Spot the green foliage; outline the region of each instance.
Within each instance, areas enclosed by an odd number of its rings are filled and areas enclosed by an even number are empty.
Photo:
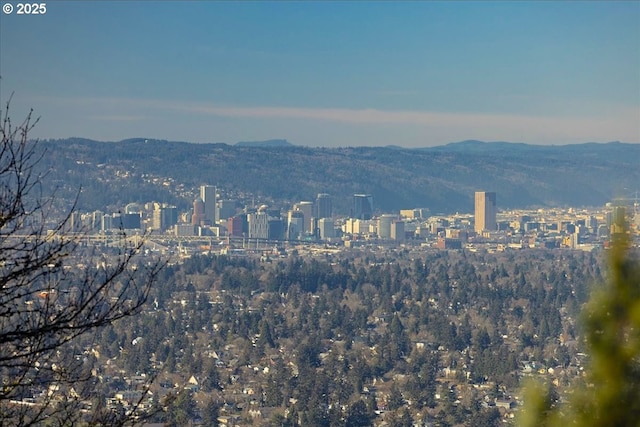
[[[391,389],[388,399],[387,405],[390,410],[395,410],[403,406],[405,402],[403,397],[399,389],[394,385]]]
[[[482,410],[474,414],[469,420],[467,425],[475,427],[495,427],[501,425],[500,414],[498,408],[491,408]]]
[[[220,404],[213,400],[208,400],[210,401],[205,402],[204,406],[201,411],[202,420],[204,425],[214,427],[219,425],[218,418],[220,414]]]
[[[591,359],[584,382],[574,386],[566,403],[557,404],[551,387],[539,383],[529,384],[525,391],[525,405],[520,421],[521,427],[574,425],[584,427],[627,426],[640,426],[640,263],[631,250],[625,237],[621,235],[612,246],[610,257],[610,278],[608,284],[594,292],[584,310],[583,317],[585,336]]]
[[[193,418],[196,412],[196,404],[190,391],[186,390],[182,390],[175,396],[173,396],[169,405],[168,418],[166,425],[171,426],[184,426]]]
[[[372,421],[367,409],[366,403],[362,400],[358,400],[349,407],[348,414],[346,420],[346,427],[364,427],[372,425]]]

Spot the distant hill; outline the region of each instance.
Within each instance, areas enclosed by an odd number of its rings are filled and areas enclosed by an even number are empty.
[[[250,193],[259,198],[294,201],[314,199],[317,193],[325,192],[333,194],[335,211],[348,213],[352,193],[371,193],[375,206],[383,211],[396,211],[402,208],[425,207],[434,212],[469,212],[473,210],[473,193],[478,190],[497,191],[499,208],[519,208],[539,206],[598,206],[617,196],[632,194],[640,188],[640,144],[613,143],[601,144],[592,143],[557,146],[541,146],[503,142],[489,143],[470,141],[423,149],[382,147],[311,148],[291,145],[201,144],[140,139],[106,143],[74,138],[40,143],[48,151],[40,166],[48,169],[47,182],[61,194],[71,197],[82,186],[80,205],[84,210],[100,209],[105,205],[121,206],[129,202],[165,201],[189,206],[188,193],[204,183],[215,184],[238,195]],[[149,176],[172,178],[165,183],[161,179],[150,180]]]
[[[537,145],[515,142],[506,142],[502,141],[488,142],[476,140],[467,140],[463,141],[450,143],[440,146],[421,148],[422,150],[476,153],[501,152],[510,152],[519,151],[524,152],[535,151],[539,152],[550,151],[582,151],[587,147],[594,150],[607,150],[618,145],[635,145],[633,144],[624,144],[618,141],[603,143],[597,143],[591,142],[579,144],[555,145]]]
[[[243,147],[291,147],[294,145],[283,139],[271,139],[273,140],[257,141],[245,141],[237,142],[234,146]]]
[[[475,140],[464,140],[466,141],[455,142],[440,146],[424,148],[422,150],[428,150],[439,151],[476,153],[499,152],[505,150],[511,151],[518,150],[533,150],[538,149],[542,146],[530,145],[524,143],[506,142],[487,142]]]

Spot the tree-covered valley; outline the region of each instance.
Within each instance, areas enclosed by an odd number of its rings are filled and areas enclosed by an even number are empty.
[[[92,381],[105,399],[117,391],[130,390],[130,403],[141,397],[157,408],[152,420],[169,425],[185,425],[190,421],[214,426],[221,420],[230,425],[299,426],[429,425],[442,426],[493,426],[510,419],[518,402],[521,379],[532,375],[551,379],[561,401],[564,386],[579,379],[585,362],[580,335],[579,313],[591,286],[602,282],[605,272],[599,255],[573,251],[542,250],[495,253],[486,252],[413,250],[401,249],[379,252],[360,250],[307,257],[295,256],[267,259],[201,255],[167,267],[150,295],[149,305],[140,315],[101,330],[91,341],[77,344],[93,348],[91,359],[101,368]],[[141,384],[151,380],[150,394],[140,394]]]

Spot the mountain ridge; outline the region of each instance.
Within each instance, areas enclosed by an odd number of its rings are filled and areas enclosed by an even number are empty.
[[[620,143],[591,143],[554,146],[534,146],[525,144],[464,142],[426,149],[413,149],[393,147],[351,147],[257,146],[230,145],[223,143],[196,144],[137,138],[107,144],[78,138],[63,140],[45,140],[40,143],[47,153],[42,166],[52,171],[51,182],[71,189],[83,188],[80,204],[87,209],[99,209],[105,204],[114,205],[155,200],[179,203],[178,194],[165,187],[141,183],[140,176],[169,177],[186,192],[204,183],[215,184],[229,192],[250,193],[260,198],[290,201],[313,200],[317,193],[332,193],[336,212],[349,213],[352,193],[368,193],[374,195],[374,205],[382,211],[391,212],[403,208],[426,207],[435,212],[473,211],[473,192],[481,190],[497,191],[499,208],[600,205],[625,192],[636,191],[640,178],[640,144]],[[112,189],[114,178],[94,167],[103,163],[125,175],[118,190]]]
[[[244,141],[236,142],[233,146],[244,147],[290,147],[294,145],[284,139],[269,139],[271,140],[251,141]]]

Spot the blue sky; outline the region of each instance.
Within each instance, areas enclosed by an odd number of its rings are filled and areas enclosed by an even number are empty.
[[[14,13],[0,15],[0,96],[4,103],[13,91],[12,115],[20,119],[31,107],[42,118],[32,135],[42,138],[86,137],[105,141],[141,137],[197,142],[228,142],[282,138],[299,145],[319,146],[398,145],[407,147],[430,146],[467,139],[502,140],[542,144],[620,141],[640,143],[640,1],[512,2],[344,2],[92,1],[49,1],[44,16],[16,15],[17,1],[0,1],[14,5]]]

